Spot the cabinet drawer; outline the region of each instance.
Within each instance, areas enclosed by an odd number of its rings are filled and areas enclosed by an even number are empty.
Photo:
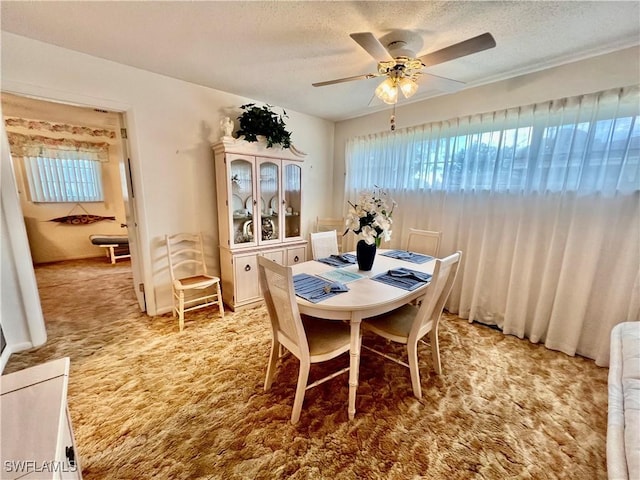
[[[286,255],[287,257],[287,261],[286,265],[289,266],[306,261],[306,247],[302,246],[300,247],[295,247],[287,249]]]
[[[265,252],[260,255],[262,255],[266,258],[270,259],[281,265],[285,265],[284,260],[284,251],[282,250],[274,250],[270,251],[265,251]]]

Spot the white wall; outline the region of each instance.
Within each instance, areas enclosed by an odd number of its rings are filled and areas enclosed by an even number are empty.
[[[159,75],[11,34],[2,31],[2,90],[14,93],[125,112],[129,136],[136,209],[138,216],[141,261],[147,301],[147,312],[152,315],[168,311],[171,300],[166,293],[169,282],[163,240],[165,233],[201,230],[209,243],[209,255],[216,260],[211,271],[219,271],[217,263],[217,242],[218,236],[213,155],[210,144],[219,138],[219,122],[224,116],[237,117],[240,105],[253,100]],[[289,116],[287,123],[295,146],[309,154],[304,165],[305,211],[307,227],[315,216],[325,211],[327,192],[332,187],[333,123],[286,109]]]
[[[396,107],[396,124],[398,129],[477,113],[486,112],[527,105],[547,100],[572,96],[640,83],[640,47],[630,48],[499,82],[466,90],[460,92],[402,106]],[[345,163],[345,146],[347,139],[357,136],[381,132],[389,130],[389,120],[391,109],[357,118],[336,123],[334,160],[334,183],[340,182],[340,186],[344,185]],[[335,213],[342,213],[346,205],[346,199],[336,194],[333,206]],[[340,187],[337,192],[344,191]]]

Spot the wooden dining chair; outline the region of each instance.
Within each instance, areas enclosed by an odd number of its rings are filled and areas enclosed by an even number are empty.
[[[344,238],[345,240],[344,234],[346,230],[346,224],[344,218],[326,218],[316,217],[314,228],[314,232],[323,232],[335,230],[337,235],[338,241],[338,247],[339,253],[344,252]]]
[[[167,250],[169,267],[172,285],[173,315],[179,317],[179,330],[182,331],[184,327],[184,316],[186,312],[218,304],[221,318],[225,318],[219,277],[208,275],[204,255],[202,234],[181,233],[173,235],[165,235],[165,241]],[[195,292],[195,296],[185,297],[185,293]]]
[[[292,353],[300,362],[296,391],[290,423],[295,424],[299,420],[306,390],[318,385],[348,371],[349,367],[343,368],[307,385],[311,364],[328,361],[350,350],[350,326],[341,322],[300,315],[296,301],[291,267],[282,266],[264,256],[258,256],[259,280],[270,320],[272,333],[272,341],[264,388],[265,392],[271,388],[280,354],[281,346]]]
[[[407,243],[405,250],[413,252],[420,253],[437,258],[439,254],[439,249],[442,237],[442,233],[437,231],[431,231],[409,228],[409,233]]]
[[[310,233],[310,238],[312,257],[315,260],[333,255],[339,254],[339,249],[338,244],[337,233],[334,229],[330,231]]]
[[[429,333],[434,372],[441,374],[441,364],[438,340],[438,327],[445,303],[451,292],[457,273],[462,252],[458,251],[448,257],[436,260],[432,278],[420,306],[409,304],[382,315],[366,319],[362,323],[362,329],[378,335],[388,340],[407,345],[408,364],[398,359],[363,344],[364,348],[406,367],[409,368],[414,395],[418,398],[422,398],[418,359],[418,342],[425,343],[421,339]]]

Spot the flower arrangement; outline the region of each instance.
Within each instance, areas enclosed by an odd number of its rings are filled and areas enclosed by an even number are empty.
[[[348,202],[350,206],[346,221],[347,231],[351,230],[369,245],[375,244],[379,248],[382,239],[389,241],[391,237],[392,214],[397,202],[389,198],[387,193],[381,189],[377,189],[372,191],[364,191],[360,193],[358,203],[354,204]]]

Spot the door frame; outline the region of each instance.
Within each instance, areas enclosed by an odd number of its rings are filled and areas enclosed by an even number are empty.
[[[128,223],[131,213],[133,221],[133,228],[128,227],[128,234],[130,241],[131,264],[133,275],[133,287],[141,310],[150,315],[154,315],[156,311],[155,298],[152,279],[150,275],[148,249],[139,248],[140,245],[148,244],[146,227],[144,202],[140,195],[134,195],[134,192],[142,192],[141,172],[137,162],[135,135],[135,113],[132,106],[116,101],[79,95],[72,92],[61,91],[39,86],[3,80],[2,85],[2,91],[8,93],[32,98],[48,102],[67,104],[80,107],[107,110],[119,114],[122,123],[122,127],[127,129],[127,138],[122,140],[121,172],[125,173],[129,178],[123,179],[132,205],[127,206],[125,201],[125,207]]]

